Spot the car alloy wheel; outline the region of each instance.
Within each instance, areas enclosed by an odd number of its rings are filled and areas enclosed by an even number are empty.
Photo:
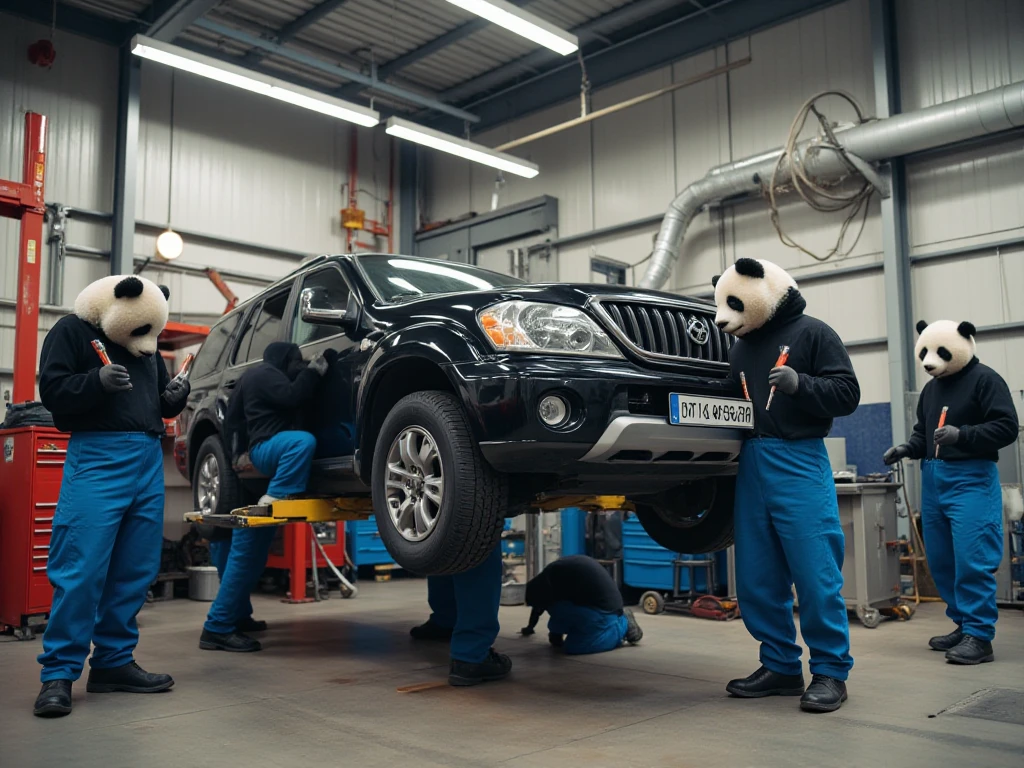
[[[206,456],[201,465],[198,478],[198,492],[197,496],[199,511],[208,514],[216,513],[220,492],[220,469],[216,456],[211,454]]]
[[[422,427],[410,426],[400,432],[393,442],[387,457],[386,492],[387,505],[391,522],[404,539],[411,542],[418,542],[425,539],[433,532],[439,517],[443,498],[444,482],[442,461],[434,438]]]

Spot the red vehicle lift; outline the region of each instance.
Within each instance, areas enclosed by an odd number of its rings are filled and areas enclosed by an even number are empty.
[[[45,209],[44,190],[46,142],[46,116],[28,111],[25,118],[25,146],[22,181],[18,182],[0,180],[0,216],[19,219],[21,224],[18,252],[18,289],[16,305],[13,398],[14,403],[35,400],[38,340],[40,280]]]

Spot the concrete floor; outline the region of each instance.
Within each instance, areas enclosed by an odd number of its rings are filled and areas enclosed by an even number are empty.
[[[817,716],[799,712],[797,699],[733,700],[722,689],[731,677],[747,674],[757,666],[756,646],[739,621],[726,624],[674,615],[639,616],[646,635],[641,645],[591,657],[566,658],[549,649],[544,633],[524,639],[515,634],[529,617],[526,608],[504,608],[498,648],[514,657],[511,679],[466,690],[440,686],[415,693],[398,693],[398,687],[444,680],[447,669],[446,647],[412,642],[406,631],[426,616],[424,581],[406,580],[382,584],[362,582],[357,598],[291,607],[267,596],[255,596],[256,615],[271,622],[261,654],[237,655],[199,651],[196,644],[206,605],[183,600],[146,607],[140,617],[142,640],[136,659],[148,669],[174,674],[175,690],[160,695],[86,694],[83,682],[75,686],[73,715],[60,720],[39,720],[29,713],[37,684],[39,641],[0,643],[0,763],[11,768],[52,766],[134,768],[332,766],[508,766],[512,768],[666,766],[703,768],[869,766],[993,768],[1024,765],[1024,735],[1018,725],[937,713],[983,688],[1024,688],[1024,612],[1001,612],[996,663],[970,668],[952,666],[925,646],[928,636],[949,630],[940,605],[924,604],[910,623],[887,622],[875,630],[851,627],[856,667],[850,682],[850,700],[838,713]]]

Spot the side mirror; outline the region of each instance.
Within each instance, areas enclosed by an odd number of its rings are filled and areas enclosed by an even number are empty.
[[[301,290],[300,299],[300,313],[302,320],[310,324],[344,326],[348,321],[348,312],[344,309],[337,309],[319,308],[314,306],[315,290],[311,288]]]

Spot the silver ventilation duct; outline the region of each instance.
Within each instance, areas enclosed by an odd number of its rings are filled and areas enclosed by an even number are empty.
[[[1024,81],[982,93],[881,120],[865,123],[841,132],[837,136],[848,153],[868,162],[877,162],[1007,130],[1024,125]],[[741,195],[760,192],[771,176],[782,149],[713,168],[705,177],[689,185],[671,204],[661,224],[651,262],[640,283],[641,288],[657,289],[664,285],[670,275],[674,263],[680,255],[685,234],[693,218],[708,204]],[[798,152],[809,175],[819,181],[837,180],[849,174],[849,169],[836,151],[815,151],[813,138],[798,145]],[[791,179],[788,163],[778,170],[777,183],[784,184]]]

